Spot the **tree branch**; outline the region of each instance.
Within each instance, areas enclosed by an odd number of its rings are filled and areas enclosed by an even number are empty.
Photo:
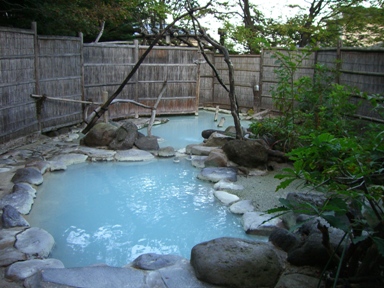
[[[205,6],[201,7],[192,8],[192,9],[183,14],[178,17],[160,33],[156,37],[148,48],[143,54],[125,79],[118,88],[100,108],[100,113],[96,113],[94,116],[82,132],[84,134],[88,133],[92,127],[96,124],[97,120],[102,116],[104,112],[108,110],[108,108],[111,103],[121,92],[125,86],[133,76],[152,49],[158,42],[175,24],[175,23],[183,18],[193,14],[194,12],[205,9],[211,5],[211,0]]]

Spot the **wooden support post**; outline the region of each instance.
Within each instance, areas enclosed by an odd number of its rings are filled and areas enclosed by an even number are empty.
[[[215,123],[218,119],[219,107],[217,104],[215,113],[214,117],[214,121]]]
[[[33,30],[34,34],[34,66],[35,86],[35,91],[34,91],[36,94],[40,94],[40,83],[39,78],[40,80],[39,73],[39,48],[38,41],[37,28],[37,24],[36,22],[32,22],[31,29]],[[42,101],[37,101],[36,104],[36,114],[38,125],[38,129],[41,134],[42,128],[42,119],[41,114],[43,106],[43,101],[44,100],[40,99]]]
[[[151,131],[153,124],[155,120],[157,107],[160,102],[161,98],[165,91],[167,86],[167,80],[165,80],[163,84],[162,88],[158,96],[158,98],[154,106],[151,110],[151,116],[147,129],[147,136],[152,136]]]
[[[221,117],[220,121],[217,126],[218,127],[223,127],[223,126],[225,122],[225,117]]]
[[[196,117],[198,115],[199,105],[200,89],[200,72],[201,74],[200,68],[201,64],[199,60],[197,62],[197,75],[196,92],[196,104],[195,113]]]
[[[108,93],[107,91],[103,91],[102,94],[102,100],[104,104],[108,99]],[[109,112],[107,111],[103,114],[104,118],[104,122],[107,123],[109,122]]]
[[[139,99],[138,93],[139,89],[138,84],[139,86],[139,82],[138,73],[136,73],[136,74],[134,77],[135,81],[135,85],[134,92],[135,93],[134,98],[136,102],[139,102],[138,97]],[[137,63],[139,59],[139,42],[136,38],[134,41],[134,47],[135,45],[134,52],[134,62]],[[139,107],[137,106],[135,106],[135,117],[136,119],[139,118]]]

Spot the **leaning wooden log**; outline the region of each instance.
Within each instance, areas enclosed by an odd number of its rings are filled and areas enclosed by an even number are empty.
[[[46,96],[46,95],[31,94],[30,97],[45,100],[61,101],[66,102],[78,103],[85,104],[95,104],[99,105],[103,103],[89,101],[85,101],[72,99],[59,98]]]
[[[158,96],[157,100],[154,106],[151,110],[151,116],[147,129],[147,136],[152,136],[151,134],[151,130],[154,122],[155,120],[157,107],[160,102],[161,98],[165,91],[167,86],[167,81],[164,81],[162,88],[159,95]]]
[[[233,117],[236,131],[236,138],[242,140],[244,139],[243,131],[240,123],[239,110],[235,92],[234,73],[234,68],[230,58],[228,50],[223,46],[218,43],[210,37],[207,34],[204,28],[200,24],[197,18],[193,15],[191,15],[194,24],[194,26],[196,22],[199,28],[200,37],[205,40],[222,53],[224,57],[224,61],[226,62],[228,68],[229,86],[229,97],[231,109],[231,113]]]
[[[193,15],[194,12],[205,9],[211,5],[211,0],[206,5],[202,7],[190,8],[187,12],[183,14],[178,17],[160,33],[157,36],[147,49],[139,59],[128,75],[118,88],[100,108],[98,113],[96,113],[87,126],[83,129],[82,133],[84,134],[88,133],[91,128],[95,125],[98,119],[102,116],[104,112],[108,110],[108,108],[111,103],[121,92],[125,86],[133,76],[152,49],[164,36],[175,24],[177,22],[185,17]]]

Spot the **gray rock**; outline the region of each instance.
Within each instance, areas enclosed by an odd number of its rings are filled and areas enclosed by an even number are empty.
[[[240,287],[244,288],[251,287],[274,287],[283,269],[282,261],[277,251],[272,246],[267,243],[250,241],[236,238],[219,238],[207,242],[201,243],[193,247],[191,253],[191,264],[195,271],[197,278],[201,280],[212,284],[233,287]]]
[[[208,156],[190,156],[192,157],[191,162],[192,166],[198,168],[204,168],[205,166],[205,161]]]
[[[243,190],[244,188],[245,187],[239,184],[236,184],[232,182],[224,180],[220,180],[220,181],[214,184],[213,188],[216,190]]]
[[[322,238],[321,233],[312,233],[301,243],[293,249],[288,252],[288,256],[287,258],[288,262],[294,265],[299,266],[306,266],[304,265],[319,267],[324,267],[329,260],[329,256],[327,251],[325,247],[321,244]]]
[[[298,288],[316,288],[318,287],[319,279],[315,277],[302,274],[286,274],[288,275],[283,275],[279,280],[275,287],[276,288],[293,288],[291,287]],[[322,285],[319,287],[323,287]]]
[[[130,268],[124,268],[105,266],[93,266],[91,267],[69,268],[64,269],[52,268],[41,270],[36,273],[31,277],[26,279],[24,282],[25,287],[29,288],[42,287],[49,288],[60,287],[67,287],[102,288],[109,287],[113,288],[122,287],[148,287],[145,275],[141,270]],[[160,288],[165,287],[163,284]]]
[[[152,151],[159,150],[158,138],[154,136],[144,136],[137,138],[134,143],[135,146],[139,149],[147,151]]]
[[[2,248],[0,255],[0,267],[7,266],[8,266],[16,262],[26,260],[27,258],[27,256],[22,252],[13,247],[7,247],[3,249]]]
[[[269,236],[275,228],[283,228],[283,224],[281,219],[277,218],[273,218],[274,215],[263,213],[265,212],[245,212],[242,217],[242,221],[244,230],[248,234],[263,236]]]
[[[32,196],[30,197],[36,198],[36,189],[31,186],[30,184],[21,182],[20,183],[16,183],[13,187],[12,192],[16,193],[14,192],[24,191],[30,194]]]
[[[60,163],[62,163],[66,166],[83,163],[88,159],[88,156],[83,154],[73,153],[67,153],[69,154],[64,154],[53,157],[51,160],[52,161]],[[51,162],[51,169],[52,171],[52,166],[53,164]]]
[[[8,205],[6,205],[3,209],[2,220],[3,226],[4,228],[19,227],[28,227],[30,226],[28,222],[20,215],[19,211],[12,206]]]
[[[10,265],[6,271],[5,276],[6,278],[17,281],[18,280],[23,280],[31,276],[37,272],[43,269],[52,268],[64,268],[64,264],[59,260],[50,258],[51,259],[34,259],[28,260],[21,262],[17,262]]]
[[[229,159],[240,166],[249,167],[255,167],[253,168],[263,167],[267,164],[268,158],[268,154],[266,148],[262,144],[256,141],[232,140],[225,144],[222,148]]]
[[[164,158],[168,157],[172,157],[176,155],[176,153],[173,147],[169,146],[161,148],[158,151],[158,156],[160,157],[164,157]]]
[[[202,169],[200,173],[198,174],[197,178],[201,180],[204,180],[212,182],[218,182],[221,180],[225,180],[233,182],[237,182],[237,169],[233,167],[207,167]]]
[[[322,193],[312,193],[304,192],[306,193],[298,192],[291,192],[287,195],[286,199],[294,203],[294,202],[301,203],[308,203],[312,204],[316,206],[321,206],[323,205],[326,198],[324,194]]]
[[[138,137],[138,130],[137,126],[133,123],[128,121],[129,122],[126,122],[116,130],[116,137],[110,142],[108,146],[110,149],[117,150],[124,150],[131,149],[133,146],[135,142]]]
[[[197,155],[208,156],[211,152],[211,151],[216,149],[219,147],[210,147],[202,145],[195,145],[191,146],[190,150],[193,155]],[[187,152],[188,154],[188,149]]]
[[[169,266],[173,265],[183,257],[172,255],[161,255],[153,253],[146,253],[148,254],[143,254],[141,255],[132,262],[132,266],[139,269],[146,270],[155,270]]]
[[[207,129],[208,130],[203,130],[201,134],[201,135],[204,139],[208,139],[212,134],[216,132],[217,133],[222,134],[225,132],[221,130]]]
[[[40,171],[37,169],[33,167],[29,167],[25,168],[21,168],[17,170],[11,180],[13,183],[17,183],[24,182],[35,185],[39,185],[43,183],[43,177]]]
[[[221,147],[229,141],[230,141],[234,139],[233,137],[228,137],[228,136],[218,132],[215,132],[211,134],[205,143],[206,146],[219,147]]]
[[[229,193],[225,191],[216,191],[218,190],[214,191],[214,196],[218,199],[225,205],[229,205],[239,200],[240,198],[236,195]]]
[[[67,165],[62,161],[50,161],[50,170],[51,172],[58,171],[63,171],[67,169]]]
[[[107,123],[100,122],[95,125],[85,136],[81,141],[80,144],[92,147],[108,146],[116,136],[116,132],[117,128],[114,125]]]
[[[145,287],[152,288],[175,288],[186,287],[201,288],[216,287],[200,281],[195,277],[193,269],[187,260],[178,256],[162,255],[157,255],[153,257],[144,256],[139,260],[140,264],[134,268],[129,265],[123,268],[106,266],[107,265],[76,268],[60,269],[53,269],[47,268],[39,271],[35,274],[24,281],[24,287],[56,287],[83,287],[96,288],[107,287],[118,288],[122,287],[129,288]],[[139,268],[149,268],[152,270],[143,270]],[[155,271],[151,269],[158,267]],[[154,263],[150,263],[153,259]]]
[[[242,200],[233,204],[229,207],[230,211],[235,214],[243,214],[247,212],[251,212],[255,209],[253,205],[251,200]]]
[[[228,161],[227,157],[224,152],[220,149],[215,149],[210,152],[208,156],[205,160],[204,163],[205,167],[225,167],[228,165]]]
[[[118,161],[136,162],[153,160],[155,157],[150,153],[149,152],[137,149],[132,149],[128,150],[124,150],[118,151],[115,155],[115,159]]]
[[[39,170],[41,174],[44,174],[50,169],[50,165],[49,161],[32,161],[28,163],[27,162],[26,167],[33,167]]]
[[[164,283],[166,288],[179,288],[183,287],[204,288],[209,288],[217,287],[201,281],[196,278],[195,273],[193,268],[190,264],[188,260],[184,259],[180,259],[175,265],[165,267],[160,269],[156,271],[160,274],[162,283]],[[148,286],[154,288],[159,286]]]
[[[13,247],[16,240],[16,235],[25,229],[26,228],[12,228],[8,229],[0,229],[0,249],[2,249],[8,247]]]
[[[0,209],[2,209],[6,206],[9,205],[14,207],[18,211],[22,214],[28,214],[30,211],[32,207],[33,203],[33,197],[27,192],[22,190],[20,191],[14,192],[6,195],[2,198],[0,200]]]
[[[269,240],[272,244],[286,252],[287,252],[291,251],[294,247],[298,246],[300,242],[299,238],[293,233],[285,229],[279,228],[275,228],[277,229],[273,230],[269,237]]]
[[[31,257],[46,258],[50,253],[54,245],[54,239],[51,234],[44,230],[36,227],[31,228],[27,229],[21,233],[16,236],[15,248]]]
[[[115,151],[111,150],[100,149],[88,147],[80,147],[78,151],[88,156],[88,159],[91,161],[110,161],[114,160],[114,156],[116,153]]]

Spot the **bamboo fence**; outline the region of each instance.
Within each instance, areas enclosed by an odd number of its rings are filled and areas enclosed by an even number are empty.
[[[173,48],[157,46],[153,48],[134,76],[118,97],[120,99],[130,99],[148,106],[154,106],[163,83],[167,79],[167,89],[157,109],[157,115],[164,114],[168,115],[173,114],[196,113],[198,108],[197,97],[197,66],[196,62],[198,55],[197,50],[183,47],[173,47]],[[114,92],[147,48],[146,46],[138,46],[138,42],[134,45],[98,44],[84,44],[85,98],[97,102],[102,101],[102,94],[105,90],[110,96]],[[112,105],[109,112],[112,119],[122,118],[145,115],[150,115],[151,111],[128,103]]]
[[[30,30],[0,28],[0,144],[8,143],[19,138],[41,133],[82,122],[86,112],[90,112],[97,107],[94,103],[104,103],[106,93],[112,95],[145,50],[146,46],[105,43],[95,44],[83,44],[81,34],[77,37],[37,36],[35,23]],[[153,107],[165,79],[168,84],[157,111],[158,115],[197,113],[199,106],[219,106],[223,108],[230,108],[228,94],[216,79],[213,71],[196,48],[155,46],[118,98],[135,101]],[[312,76],[314,64],[318,63],[335,68],[340,72],[334,83],[349,85],[369,94],[384,94],[384,49],[338,48],[334,49],[321,49],[309,56],[302,64],[295,75],[295,79],[301,76]],[[231,60],[235,70],[235,81],[238,104],[242,110],[254,109],[256,112],[273,108],[271,89],[277,82],[275,70],[280,66],[273,57],[276,49],[263,50],[262,55],[232,55]],[[115,119],[150,115],[152,111],[126,102],[110,106],[108,118]],[[207,52],[207,57],[215,66],[225,84],[229,86],[228,69],[222,55]],[[363,102],[356,116],[369,119],[383,120],[360,95],[354,95],[354,102]],[[280,49],[280,53],[289,53]]]

